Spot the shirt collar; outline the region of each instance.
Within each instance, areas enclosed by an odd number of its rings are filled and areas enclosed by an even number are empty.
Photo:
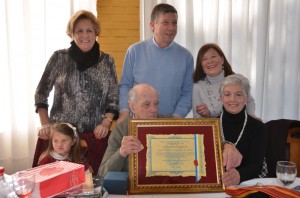
[[[152,38],[153,42],[157,47],[162,48],[160,47],[159,47],[154,38],[154,35]],[[171,47],[172,46],[174,41],[172,41],[172,43],[167,47],[161,49],[166,49]]]

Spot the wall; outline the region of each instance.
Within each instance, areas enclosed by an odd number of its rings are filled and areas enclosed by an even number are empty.
[[[116,66],[118,79],[120,80],[123,65],[124,57],[128,47],[132,44],[140,40],[140,31],[139,33],[140,21],[139,11],[140,1],[138,0],[97,0],[97,9],[98,17],[101,23],[101,31],[100,36],[98,40],[100,44],[100,49],[105,52],[110,54],[114,57]]]

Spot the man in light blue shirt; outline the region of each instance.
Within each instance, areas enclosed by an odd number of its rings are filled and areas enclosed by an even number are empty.
[[[193,83],[192,76],[194,68],[194,62],[192,54],[185,48],[176,43],[174,39],[177,33],[177,21],[178,17],[176,9],[172,6],[168,4],[157,4],[152,11],[150,26],[153,32],[153,37],[130,46],[127,51],[124,62],[123,71],[121,78],[119,90],[120,94],[120,116],[118,122],[120,122],[129,116],[128,97],[128,92],[134,85],[142,83],[147,83],[154,87],[158,91],[160,100],[158,110],[158,114],[171,115],[174,117],[185,117],[191,109],[192,105],[192,93]]]

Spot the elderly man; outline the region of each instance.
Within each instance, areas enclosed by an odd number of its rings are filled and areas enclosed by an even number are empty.
[[[98,174],[100,176],[105,176],[107,172],[112,171],[117,171],[128,172],[128,156],[131,154],[140,152],[144,147],[141,143],[137,138],[132,136],[128,136],[128,128],[129,118],[128,118],[117,125],[113,130],[109,138],[108,142],[108,146],[101,163]],[[158,104],[159,104],[157,91],[151,86],[147,84],[138,84],[133,87],[129,92],[128,97],[128,101],[129,107],[132,113],[132,119],[154,119],[158,117]],[[235,147],[229,144],[225,144],[224,149],[223,155],[224,161],[224,165],[227,169],[238,166],[240,163],[242,158],[240,154]]]

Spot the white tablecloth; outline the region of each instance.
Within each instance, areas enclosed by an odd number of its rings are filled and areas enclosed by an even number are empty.
[[[191,193],[179,194],[157,194],[137,195],[119,195],[107,194],[102,198],[183,198],[181,197],[188,198],[222,198],[231,197],[224,192],[219,192],[217,193],[195,193],[189,194]],[[280,185],[276,182],[276,178],[263,178],[261,179],[254,179],[246,181],[240,184],[239,186],[247,186],[259,184],[264,185]],[[300,185],[300,178],[296,178],[295,182],[289,186],[289,188],[293,188],[296,186]],[[2,198],[1,194],[0,192],[0,197]],[[10,196],[8,197],[12,197],[14,196]]]
[[[188,194],[190,193],[182,194],[157,194],[137,195],[116,195],[108,194],[110,195],[103,197],[112,198],[183,198],[181,197],[188,198],[222,198],[231,197],[224,192],[219,192],[221,193],[198,193]],[[276,182],[276,178],[261,178],[257,179],[254,179],[246,181],[240,184],[239,186],[246,186],[255,185],[258,183],[264,185],[280,185]],[[300,178],[296,178],[295,182],[288,187],[292,188],[298,185],[300,185]]]

